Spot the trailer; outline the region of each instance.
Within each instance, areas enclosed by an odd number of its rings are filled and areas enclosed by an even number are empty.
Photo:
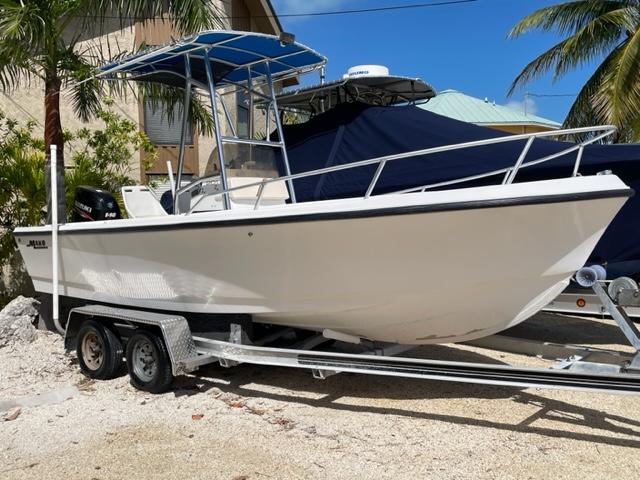
[[[581,287],[577,285],[572,285],[563,292],[545,307],[544,311],[549,312],[579,315],[610,317],[608,310],[603,303],[599,295],[594,292],[592,287]],[[607,289],[610,297],[614,299],[618,305],[624,307],[626,314],[636,322],[640,321],[640,290],[637,283],[632,279],[628,277],[619,277],[607,283]]]
[[[595,291],[635,352],[625,352],[582,346],[535,342],[499,335],[485,338],[469,343],[487,349],[530,355],[557,361],[549,368],[413,358],[402,356],[417,346],[373,342],[327,330],[320,332],[302,331],[284,327],[267,327],[253,324],[247,315],[229,320],[227,330],[194,332],[188,319],[180,315],[127,309],[102,305],[87,305],[71,309],[66,326],[65,345],[67,349],[76,349],[81,371],[92,379],[109,379],[119,375],[125,364],[133,387],[147,392],[158,393],[168,390],[176,376],[193,372],[202,366],[215,363],[228,368],[244,363],[250,364],[307,369],[319,380],[340,373],[349,373],[520,387],[550,388],[635,394],[640,393],[640,332],[623,309],[612,300],[603,281],[593,286]]]

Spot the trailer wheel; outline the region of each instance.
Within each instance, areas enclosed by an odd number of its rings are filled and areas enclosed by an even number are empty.
[[[76,350],[78,360],[82,373],[91,378],[104,380],[116,377],[121,371],[123,364],[123,347],[120,340],[113,331],[98,322],[90,320],[84,322],[78,332]]]
[[[129,373],[131,384],[137,389],[153,393],[161,393],[169,389],[173,381],[173,377],[170,359],[164,341],[160,337],[152,333],[144,331],[138,331],[127,341],[126,354],[127,368]]]

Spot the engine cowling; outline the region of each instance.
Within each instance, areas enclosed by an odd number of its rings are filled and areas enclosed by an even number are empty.
[[[88,186],[78,186],[75,191],[72,219],[73,222],[82,222],[118,219],[122,218],[119,206],[113,195],[107,191]]]

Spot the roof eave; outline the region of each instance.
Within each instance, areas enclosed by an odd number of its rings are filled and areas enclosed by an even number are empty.
[[[265,10],[269,10],[266,13],[271,17],[277,28],[276,34],[279,34],[283,32],[283,28],[281,23],[276,13],[271,0],[260,0],[266,6]]]
[[[554,129],[559,129],[563,126],[559,124],[550,124],[539,122],[515,122],[503,121],[505,122],[497,121],[487,122],[473,121],[469,121],[469,123],[474,123],[478,125],[485,126],[505,125],[506,126],[537,126],[549,128]]]

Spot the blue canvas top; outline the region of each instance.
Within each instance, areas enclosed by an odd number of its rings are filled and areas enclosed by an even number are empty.
[[[248,32],[215,30],[202,32],[167,45],[150,48],[116,62],[101,67],[98,77],[125,79],[162,83],[174,86],[184,86],[185,68],[184,56],[189,52],[191,60],[192,80],[206,86],[207,80],[204,59],[205,51],[208,53],[213,70],[215,84],[242,82],[250,78],[247,66],[251,68],[251,78],[265,77],[267,60],[273,77],[309,71],[326,63],[326,58],[313,50],[299,43],[282,43],[277,36]]]

